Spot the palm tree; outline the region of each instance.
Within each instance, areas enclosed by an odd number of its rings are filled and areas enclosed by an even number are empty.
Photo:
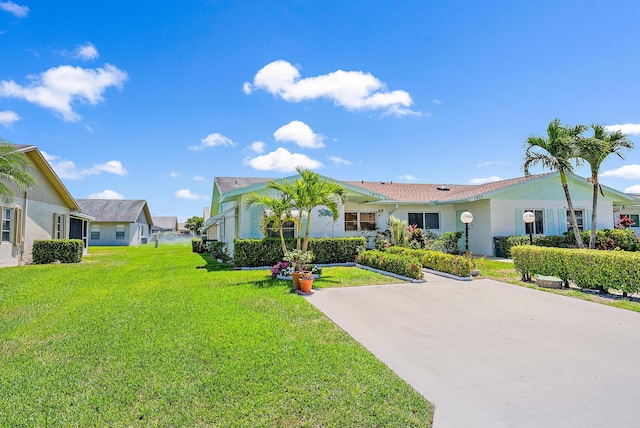
[[[598,192],[604,195],[598,179],[600,168],[603,162],[609,155],[614,154],[624,160],[623,149],[633,150],[634,145],[622,131],[607,132],[604,126],[599,124],[592,124],[593,136],[589,138],[581,139],[578,143],[578,158],[584,160],[590,165],[591,173],[590,181],[593,183],[593,193],[591,231],[589,244],[589,248],[595,248],[596,238],[597,214]]]
[[[191,231],[197,235],[199,235],[202,227],[203,227],[204,223],[204,221],[203,217],[196,216],[192,216],[185,221],[184,226],[186,228]]]
[[[573,172],[573,166],[570,161],[576,158],[576,142],[587,127],[583,125],[579,125],[572,127],[562,125],[560,119],[555,118],[547,127],[547,138],[531,136],[526,139],[525,146],[526,151],[522,168],[526,177],[530,175],[530,167],[537,165],[543,166],[543,168],[559,172],[562,185],[569,208],[571,224],[576,241],[579,248],[585,248],[579,232],[567,181],[566,174]]]
[[[313,209],[319,206],[326,206],[331,213],[334,221],[338,220],[339,214],[339,208],[340,204],[344,204],[346,197],[346,190],[343,186],[336,182],[325,179],[317,173],[299,166],[295,169],[301,177],[293,182],[285,181],[273,181],[268,184],[268,187],[278,191],[290,197],[292,204],[298,211],[297,223],[298,227],[297,245],[297,249],[306,252],[308,247],[311,218],[310,214]],[[302,218],[306,216],[307,220],[303,245],[300,248],[300,237],[302,230]]]
[[[26,155],[22,152],[17,150],[15,146],[0,140],[0,200],[5,201],[10,201],[15,197],[14,184],[22,191],[37,185],[36,181],[26,169],[30,164]]]
[[[283,227],[286,222],[292,221],[296,221],[292,214],[292,210],[291,197],[281,192],[277,196],[263,195],[253,192],[248,194],[245,203],[245,210],[254,205],[266,207],[265,216],[261,225],[261,229],[266,233],[269,230],[278,230],[280,238],[283,255],[287,252],[283,231]]]

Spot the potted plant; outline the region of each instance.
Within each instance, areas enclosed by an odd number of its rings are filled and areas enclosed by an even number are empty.
[[[313,253],[310,251],[305,251],[294,249],[285,253],[284,260],[290,262],[293,267],[292,277],[294,285],[294,287],[296,290],[300,289],[299,279],[303,273],[308,271],[307,264],[313,260]]]
[[[308,271],[310,272],[306,272],[302,273],[300,279],[299,277],[300,292],[308,294],[312,294],[312,288],[313,280],[314,280],[312,272]]]

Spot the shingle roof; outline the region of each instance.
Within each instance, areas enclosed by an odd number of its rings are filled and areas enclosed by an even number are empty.
[[[476,185],[436,184],[401,183],[385,182],[349,181],[344,181],[344,183],[361,188],[387,196],[390,200],[402,202],[416,202],[451,201],[478,197],[488,192],[498,190],[544,176],[552,173],[533,175],[526,177],[521,177]]]
[[[146,200],[122,200],[100,199],[76,199],[81,208],[82,212],[91,216],[95,217],[95,222],[124,222],[133,223],[137,220],[141,213],[145,208],[146,204]],[[150,217],[148,220],[153,221]]]
[[[256,178],[234,177],[215,177],[215,183],[219,190],[221,194],[225,193],[229,191],[242,188],[264,183],[275,180],[276,179],[270,178]]]
[[[178,221],[176,216],[152,216],[154,227],[160,229],[168,229],[177,230],[178,225]]]

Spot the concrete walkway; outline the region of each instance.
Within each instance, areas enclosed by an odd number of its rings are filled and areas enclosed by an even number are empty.
[[[640,314],[593,303],[484,279],[467,282],[460,282],[426,274],[427,283],[328,289],[321,289],[307,299],[391,368],[435,405],[434,427],[439,428],[492,427],[640,427],[638,404],[640,393]]]

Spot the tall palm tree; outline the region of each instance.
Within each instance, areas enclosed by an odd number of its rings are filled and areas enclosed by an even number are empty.
[[[22,152],[17,150],[15,146],[0,139],[0,200],[5,201],[11,201],[15,196],[14,186],[17,186],[21,191],[32,187],[36,185],[36,181],[26,169],[30,164],[26,155]]]
[[[585,125],[578,125],[574,127],[567,126],[563,126],[560,120],[556,118],[548,125],[546,138],[533,136],[527,138],[525,145],[526,151],[522,168],[526,176],[530,176],[530,169],[532,166],[539,165],[546,169],[560,172],[559,173],[562,185],[569,208],[571,224],[576,241],[579,248],[584,248],[578,227],[569,190],[566,174],[573,172],[573,166],[571,160],[576,158],[576,142],[587,128]]]
[[[624,160],[624,156],[621,150],[629,150],[633,149],[634,145],[625,134],[620,131],[607,132],[604,126],[599,124],[592,124],[593,136],[579,141],[577,154],[578,158],[583,160],[590,165],[591,175],[590,180],[593,185],[592,216],[589,248],[595,248],[596,238],[597,214],[598,192],[604,195],[598,179],[601,164],[609,155],[614,154]]]
[[[339,216],[339,210],[340,204],[344,204],[346,197],[346,190],[343,186],[336,182],[325,179],[317,173],[299,166],[295,169],[301,177],[293,182],[283,181],[273,181],[268,184],[269,187],[289,196],[294,207],[298,209],[298,225],[297,248],[305,253],[308,249],[309,236],[311,220],[311,211],[318,206],[326,206],[331,213],[335,222]],[[305,230],[304,243],[300,249],[300,239],[302,223],[302,218],[307,216],[307,222]]]
[[[264,195],[253,192],[248,194],[245,200],[245,209],[254,205],[266,207],[265,216],[261,225],[262,231],[266,233],[270,230],[278,230],[280,238],[283,255],[287,252],[283,231],[283,227],[286,222],[295,221],[292,212],[293,207],[290,196],[280,192],[277,196]]]

